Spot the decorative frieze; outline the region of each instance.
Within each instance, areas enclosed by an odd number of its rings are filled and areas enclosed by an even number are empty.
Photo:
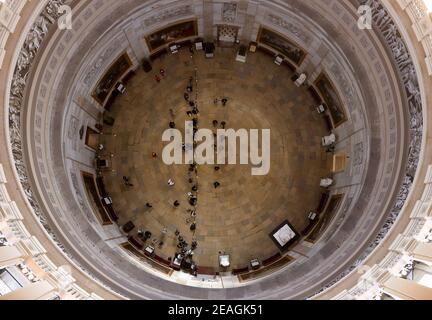
[[[117,51],[122,44],[122,40],[118,37],[117,39],[113,41],[107,49],[98,57],[96,61],[87,74],[84,79],[84,84],[88,86],[92,86],[92,85],[95,81],[96,76],[97,76],[101,73],[101,69],[109,62],[107,61],[111,61],[112,59],[113,54]]]
[[[237,15],[237,4],[235,3],[224,3],[222,7],[222,21],[227,23],[231,23],[235,22]]]
[[[24,93],[27,80],[31,65],[42,42],[48,32],[48,28],[60,17],[59,8],[70,0],[51,0],[47,5],[43,11],[36,20],[28,33],[18,57],[17,63],[12,80],[9,105],[9,131],[13,157],[15,162],[15,166],[23,189],[32,208],[48,232],[52,233],[49,227],[31,188],[30,181],[24,161],[22,146],[21,123],[21,115]]]
[[[399,192],[395,200],[395,203],[376,238],[354,264],[330,283],[320,290],[317,294],[331,287],[353,271],[364,261],[381,242],[392,228],[407,199],[412,186],[419,161],[423,136],[423,109],[420,88],[417,75],[413,61],[406,44],[395,22],[388,11],[379,0],[359,0],[359,4],[371,6],[372,10],[374,26],[379,32],[390,51],[396,66],[400,74],[400,78],[405,89],[409,110],[409,121],[410,125],[409,130],[410,134],[408,159],[405,171],[405,175]],[[412,236],[419,231],[419,228],[413,228]]]
[[[175,18],[178,19],[178,18],[190,15],[194,13],[194,9],[193,9],[192,5],[188,5],[184,6],[165,10],[156,15],[152,16],[143,20],[143,26],[146,28],[159,23],[165,21]]]
[[[272,13],[269,13],[266,17],[267,20],[272,24],[287,30],[290,33],[294,35],[299,39],[300,39],[305,43],[309,43],[311,40],[308,35],[304,32],[304,26],[302,25],[297,24],[292,21],[288,21]]]

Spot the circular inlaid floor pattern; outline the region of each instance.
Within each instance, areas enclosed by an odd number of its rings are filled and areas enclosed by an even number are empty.
[[[126,93],[117,99],[111,111],[116,120],[112,130],[117,136],[105,136],[106,150],[114,154],[113,165],[114,172],[105,173],[106,186],[112,197],[115,208],[120,215],[120,225],[132,219],[136,226],[134,234],[140,229],[149,230],[155,239],[161,239],[163,228],[169,229],[162,248],[157,248],[157,254],[165,258],[172,257],[176,251],[176,238],[174,233],[177,228],[190,244],[193,235],[187,223],[189,205],[187,195],[191,188],[188,178],[188,165],[166,166],[161,159],[162,149],[166,145],[161,138],[170,121],[174,121],[177,128],[184,132],[184,121],[189,119],[186,113],[189,109],[183,97],[189,78],[194,75],[194,66],[197,65],[199,97],[200,128],[213,128],[212,120],[225,121],[227,128],[240,129],[271,129],[271,170],[267,176],[251,176],[251,165],[224,165],[217,173],[212,165],[198,166],[199,185],[196,238],[199,244],[193,258],[199,266],[218,267],[218,252],[223,251],[230,254],[233,268],[245,267],[252,258],[264,259],[279,251],[268,234],[286,219],[300,232],[307,226],[307,213],[317,207],[322,191],[319,186],[320,179],[329,174],[330,166],[329,158],[320,144],[322,136],[327,134],[324,120],[315,111],[312,99],[305,88],[297,88],[290,79],[292,75],[287,68],[275,65],[271,57],[261,53],[249,53],[247,63],[235,62],[235,50],[218,48],[214,59],[205,59],[202,52],[196,53],[193,62],[187,50],[155,60],[153,73],[145,73],[140,69],[128,85]],[[160,68],[166,69],[166,76],[159,84],[153,78]],[[227,106],[214,105],[214,99],[225,96],[229,99]],[[133,187],[124,186],[122,176],[130,176]],[[167,183],[169,179],[175,180],[175,186],[169,187]],[[221,185],[216,191],[212,184],[217,180]],[[172,203],[176,200],[180,201],[180,207],[174,208]],[[152,151],[160,156],[156,159],[151,158]],[[152,203],[153,209],[146,208],[146,202]],[[175,112],[173,119],[169,109]]]

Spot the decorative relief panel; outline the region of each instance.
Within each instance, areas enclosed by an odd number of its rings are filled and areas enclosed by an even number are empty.
[[[266,20],[270,22],[272,24],[280,27],[287,30],[292,34],[306,43],[310,43],[311,39],[305,34],[304,30],[304,26],[295,23],[291,21],[284,20],[284,19],[271,13],[270,13],[266,16]]]
[[[363,162],[363,154],[364,150],[363,143],[361,142],[357,144],[356,144],[354,148],[354,157],[353,164],[356,166],[361,165]]]
[[[118,50],[121,45],[122,41],[120,39],[116,39],[98,58],[84,79],[84,84],[88,86],[91,86],[93,82],[94,82],[96,77],[101,71],[102,67],[104,67],[109,59],[111,59],[114,53]]]
[[[222,9],[222,21],[229,23],[231,23],[235,21],[237,16],[237,4],[235,3],[224,3]]]
[[[189,5],[185,6],[172,9],[168,9],[164,11],[157,15],[147,18],[143,21],[143,26],[146,28],[153,25],[157,24],[161,22],[175,18],[177,19],[178,18],[190,15],[194,13],[194,11],[192,5]]]

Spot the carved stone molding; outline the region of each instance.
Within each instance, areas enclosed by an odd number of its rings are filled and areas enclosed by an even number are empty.
[[[236,20],[237,14],[237,4],[235,3],[224,3],[222,9],[222,20],[223,22],[232,23]]]
[[[116,52],[121,45],[122,43],[121,39],[117,38],[98,58],[87,74],[84,79],[84,84],[88,86],[90,86],[93,84],[96,77],[101,71],[101,68],[105,66],[107,64],[107,60],[112,58],[113,53]]]
[[[143,24],[146,28],[161,22],[172,19],[173,18],[177,18],[190,15],[194,13],[194,9],[193,9],[192,5],[188,5],[184,6],[171,9],[168,9],[163,11],[157,15],[144,19]]]
[[[395,203],[388,216],[384,224],[375,239],[361,256],[357,259],[356,263],[319,291],[318,294],[334,285],[358,267],[372,252],[381,242],[386,236],[391,229],[399,215],[407,199],[412,186],[419,162],[423,136],[423,111],[420,86],[419,85],[418,78],[412,58],[407,46],[394,20],[388,11],[379,0],[358,0],[360,5],[369,5],[372,9],[374,28],[378,30],[389,50],[400,75],[403,86],[404,86],[409,108],[409,148],[408,159],[405,171],[405,175],[399,192],[395,200]]]
[[[274,13],[271,13],[267,14],[266,19],[268,21],[272,24],[280,27],[287,30],[292,34],[293,34],[303,41],[305,43],[309,43],[311,40],[308,35],[305,34],[304,30],[304,26],[299,25],[294,23],[295,22],[288,21],[280,17],[273,14]]]
[[[63,5],[69,4],[72,0],[50,0],[37,18],[29,31],[19,54],[11,85],[9,105],[9,135],[14,163],[22,187],[29,203],[38,219],[53,241],[70,260],[76,261],[74,257],[68,252],[48,223],[45,214],[42,210],[36,198],[30,182],[28,171],[25,163],[22,142],[22,125],[21,121],[24,99],[24,94],[30,69],[40,47],[50,29],[56,22],[61,15],[58,9]],[[77,264],[84,272],[96,280],[88,270]],[[101,283],[105,288],[112,289]]]

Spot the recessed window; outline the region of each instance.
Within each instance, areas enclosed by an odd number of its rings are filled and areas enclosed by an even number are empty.
[[[86,137],[85,144],[89,147],[94,150],[97,150],[99,143],[99,133],[95,130],[90,127],[87,127],[86,133]]]

